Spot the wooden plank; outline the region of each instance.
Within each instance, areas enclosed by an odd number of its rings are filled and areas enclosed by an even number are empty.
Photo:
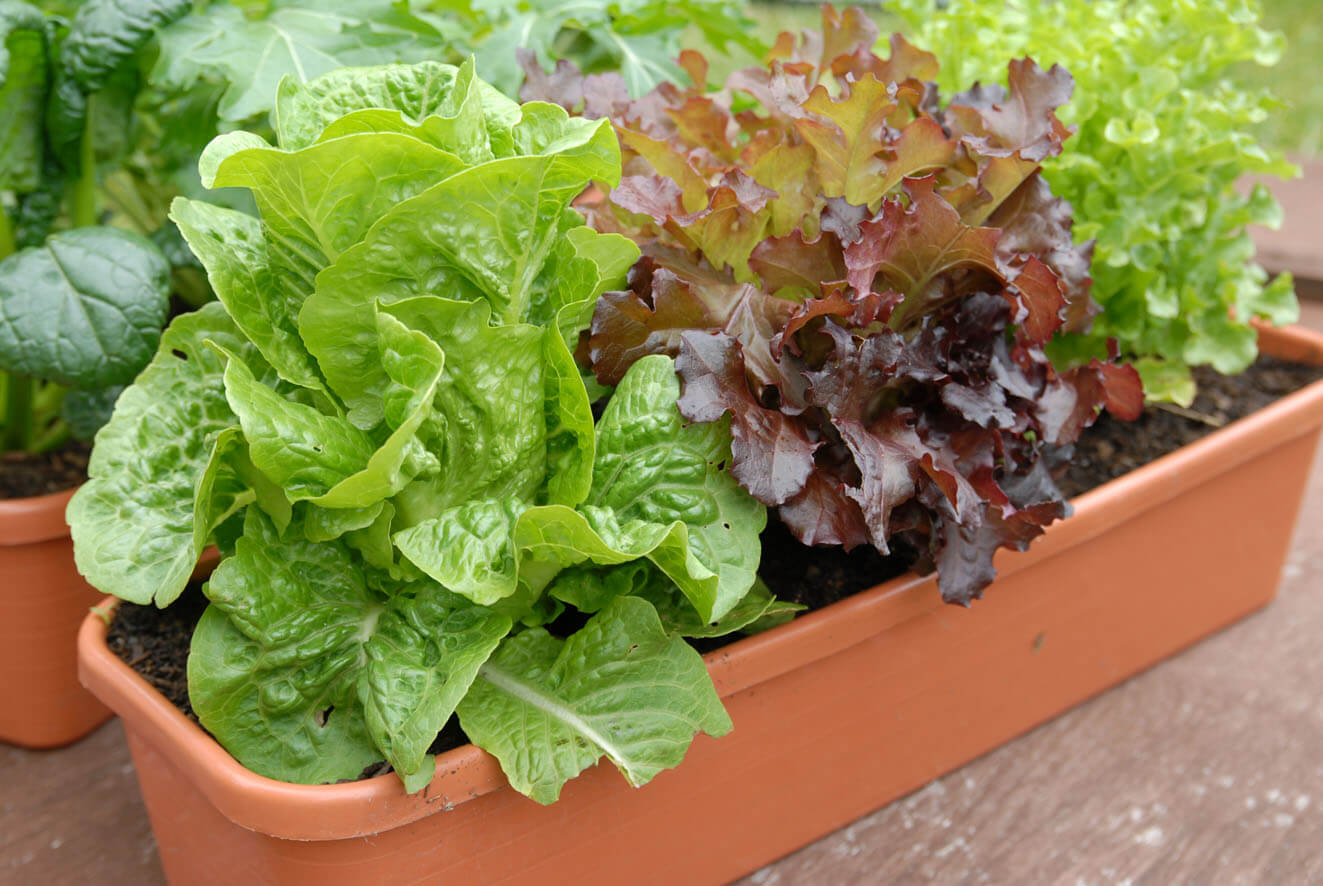
[[[31,751],[0,744],[0,883],[27,884],[101,883],[152,886],[165,883],[120,723],[116,718],[73,747],[51,751]]]

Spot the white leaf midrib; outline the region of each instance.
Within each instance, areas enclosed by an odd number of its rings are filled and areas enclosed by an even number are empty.
[[[479,675],[501,691],[561,722],[591,742],[605,753],[616,765],[627,773],[632,772],[632,767],[624,749],[603,734],[580,714],[537,686],[522,680],[516,675],[489,661],[479,669]]]

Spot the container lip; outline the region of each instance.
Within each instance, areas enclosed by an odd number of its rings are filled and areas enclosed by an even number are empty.
[[[38,543],[67,537],[71,534],[64,516],[69,501],[81,486],[70,489],[45,495],[18,499],[0,500],[0,546],[13,546]]]
[[[249,771],[107,649],[107,621],[94,613],[85,618],[78,637],[79,675],[84,685],[124,718],[130,727],[188,775],[223,815],[242,827],[286,840],[336,840],[382,833],[509,786],[494,758],[471,744],[437,756],[434,781],[422,792],[408,796],[394,774],[344,784],[311,786],[278,782]],[[1075,516],[1051,525],[1026,553],[999,552],[996,564],[1001,575],[1013,574],[1098,536],[1124,519],[1153,508],[1276,447],[1323,427],[1323,381],[1319,381],[1164,457],[1074,499]],[[909,574],[886,582],[769,631],[740,640],[703,656],[721,697],[727,697],[864,641],[887,629],[943,607],[934,577]],[[1269,355],[1323,366],[1323,335],[1305,329],[1261,329],[1261,347]]]

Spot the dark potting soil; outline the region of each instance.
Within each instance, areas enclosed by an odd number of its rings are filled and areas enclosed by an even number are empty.
[[[35,497],[73,489],[85,481],[90,445],[80,441],[70,441],[58,449],[37,455],[20,452],[0,452],[0,500]]]
[[[914,559],[903,554],[884,556],[870,545],[860,546],[847,553],[840,547],[811,548],[802,545],[779,520],[770,519],[761,537],[762,551],[759,575],[776,597],[806,606],[811,612],[906,572]],[[729,638],[717,638],[720,646]]]
[[[1242,375],[1228,377],[1197,368],[1198,397],[1188,411],[1151,406],[1137,422],[1118,422],[1105,415],[1079,439],[1060,486],[1068,496],[1075,496],[1154,460],[1323,377],[1323,369],[1263,357]],[[884,557],[868,545],[847,553],[838,548],[807,548],[798,543],[783,525],[772,519],[762,536],[763,554],[759,573],[775,596],[816,610],[906,572],[913,558],[901,554]],[[107,637],[110,649],[196,722],[188,697],[186,672],[189,644],[195,626],[207,604],[196,582],[167,610],[127,603],[118,606]],[[438,755],[469,742],[453,716],[429,750]],[[739,638],[735,636],[692,642],[702,653]],[[392,771],[385,762],[367,767],[359,778],[367,778]],[[557,622],[549,627],[558,632],[572,632],[574,624]]]
[[[197,722],[188,697],[187,684],[187,664],[189,647],[194,629],[207,604],[198,583],[194,581],[176,601],[165,609],[122,602],[116,608],[107,633],[107,644],[110,650],[160,692],[188,717]]]
[[[1135,422],[1122,422],[1104,414],[1077,442],[1065,473],[1057,482],[1067,497],[1073,497],[1145,465],[1183,446],[1190,444],[1235,420],[1246,416],[1323,377],[1323,367],[1291,363],[1269,357],[1261,357],[1246,372],[1232,376],[1221,375],[1206,367],[1198,367],[1193,371],[1199,392],[1189,410],[1171,406],[1150,406]]]

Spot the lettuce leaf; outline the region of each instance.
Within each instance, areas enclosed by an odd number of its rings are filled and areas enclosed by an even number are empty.
[[[536,635],[564,650],[565,681],[540,693],[604,684],[610,699],[562,698],[610,734],[632,720],[655,739],[576,749],[575,760],[608,752],[636,784],[678,761],[697,729],[718,734],[730,727],[700,659],[669,626],[747,623],[776,607],[764,592],[744,602],[754,582],[765,510],[725,473],[731,441],[725,424],[686,425],[676,407],[679,380],[666,356],[638,361],[596,423],[587,383],[573,356],[600,293],[621,285],[640,249],[619,234],[592,231],[569,204],[594,181],[619,181],[619,148],[608,124],[575,118],[553,104],[514,105],[464,69],[430,64],[344,71],[282,89],[276,117],[279,147],[242,130],[218,137],[203,154],[199,174],[209,186],[248,189],[259,217],[188,200],[176,200],[171,214],[203,264],[221,302],[174,321],[149,368],[125,392],[94,453],[91,479],[69,507],[80,568],[94,585],[128,599],[166,605],[179,595],[201,550],[224,528],[224,558],[204,590],[211,604],[195,632],[189,670],[190,695],[203,725],[245,766],[273,778],[310,784],[353,777],[384,758],[414,792],[433,775],[427,748],[461,703],[478,724],[505,717],[512,685],[524,705],[535,679],[509,657]],[[544,591],[564,567],[585,564],[601,569],[636,561],[656,563],[674,587],[654,597],[667,621],[639,596],[600,608],[578,638],[555,639],[543,629],[567,608]],[[569,776],[559,748],[513,733],[479,740],[503,758],[514,785],[547,800],[550,781],[527,777],[525,766]],[[479,697],[472,701],[480,671],[500,649]]]
[[[550,78],[531,68],[523,96],[554,101],[586,117],[612,120],[628,174],[583,209],[596,230],[626,234],[644,246],[626,289],[605,293],[597,303],[585,351],[600,384],[615,384],[640,361],[671,355],[684,385],[677,405],[684,419],[731,429],[731,475],[804,543],[914,550],[920,572],[937,568],[944,598],[967,605],[991,581],[996,548],[1021,549],[1070,507],[1049,485],[1025,500],[1013,494],[1042,462],[1044,445],[1067,445],[1104,408],[1132,418],[1142,406],[1138,374],[1103,355],[1057,371],[1044,350],[1061,330],[1084,333],[1096,308],[1089,296],[1089,248],[1072,242],[1070,208],[1052,194],[1039,171],[1072,133],[1056,114],[1071,94],[1070,74],[1023,58],[1010,63],[1006,90],[975,87],[944,101],[931,79],[940,73],[936,58],[895,36],[885,57],[873,51],[878,30],[862,11],[823,9],[823,32],[780,36],[764,67],[735,71],[720,89],[707,86],[707,63],[694,52],[685,56],[691,87],[668,85],[632,102],[618,75],[580,76],[566,63]],[[691,596],[701,616],[718,619],[731,605]],[[666,570],[690,594],[678,571]]]
[[[951,61],[938,80],[947,89],[982,80],[982,94],[990,98],[1001,94],[1005,55],[1031,55],[1043,64],[1059,63],[1073,75],[1076,96],[1062,111],[1062,120],[1077,131],[1058,156],[1043,157],[1043,176],[1053,191],[1076,208],[1075,242],[1094,242],[1093,297],[1104,309],[1089,330],[1074,329],[1051,344],[1050,353],[1057,365],[1077,365],[1106,355],[1111,338],[1140,371],[1147,398],[1189,404],[1196,393],[1189,367],[1208,364],[1223,374],[1243,371],[1257,356],[1256,318],[1277,324],[1296,322],[1298,311],[1289,274],[1272,279],[1254,262],[1247,224],[1277,225],[1281,210],[1261,184],[1244,194],[1236,187],[1248,174],[1295,175],[1298,170],[1251,135],[1257,124],[1280,104],[1268,95],[1244,88],[1241,77],[1228,76],[1238,66],[1273,66],[1280,57],[1283,37],[1258,26],[1258,4],[1226,0],[1174,4],[1161,0],[1007,0],[994,4],[965,0],[899,0],[894,5],[916,43]]]
[[[765,509],[744,492],[723,469],[730,456],[728,431],[720,424],[685,426],[674,404],[680,389],[671,360],[655,355],[637,362],[618,386],[598,425],[592,489],[578,509],[556,504],[523,508],[511,498],[469,502],[397,534],[395,544],[410,561],[447,587],[487,606],[514,594],[521,582],[538,592],[559,569],[584,563],[617,564],[647,557],[678,585],[702,620],[713,621],[727,614],[751,588],[761,553],[758,537],[766,522]]]
[[[262,365],[254,347],[245,340],[219,303],[177,318],[164,333],[155,359],[118,400],[110,422],[100,432],[88,466],[89,479],[72,498],[68,512],[78,569],[94,587],[135,603],[167,605],[181,594],[208,538],[195,524],[195,508],[204,513],[210,508],[195,495],[206,472],[222,470],[214,461],[222,432],[240,426],[225,397],[222,356],[204,343],[220,343],[252,365]]]
[[[678,637],[665,631],[650,603],[630,595],[612,601],[565,641],[538,627],[508,638],[479,671],[479,678],[458,708],[461,725],[471,738],[498,758],[513,787],[542,804],[557,800],[564,783],[605,755],[635,787],[646,783],[659,772],[678,764],[695,732],[724,736],[732,727],[697,652]]]
[[[373,586],[373,576],[344,544],[283,537],[260,511],[249,509],[235,555],[219,565],[206,590],[212,603],[197,630],[189,659],[190,699],[201,721],[250,769],[273,778],[314,783],[354,777],[383,754],[407,781],[424,769],[427,748],[473,682],[479,668],[511,627],[507,618],[472,606],[426,581],[393,589],[388,597]]]

